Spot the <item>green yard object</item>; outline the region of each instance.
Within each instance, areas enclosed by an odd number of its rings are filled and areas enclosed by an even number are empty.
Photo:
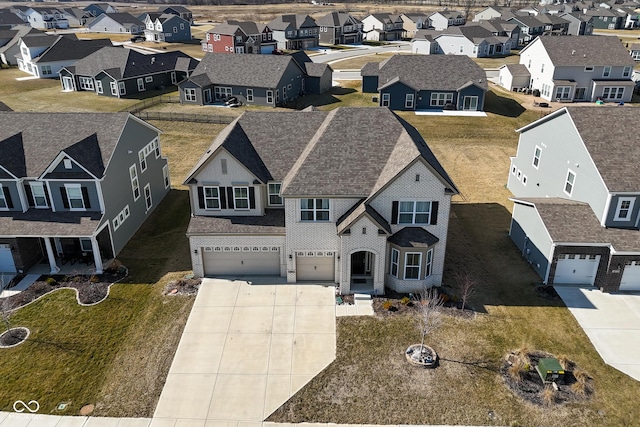
[[[544,383],[557,382],[562,382],[564,379],[564,370],[556,358],[541,358],[536,366],[536,369],[539,374]]]

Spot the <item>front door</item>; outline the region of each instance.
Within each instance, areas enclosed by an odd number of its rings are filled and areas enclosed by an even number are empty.
[[[478,97],[476,96],[465,96],[463,102],[463,110],[470,110],[475,111],[477,110],[478,102]]]
[[[351,255],[351,275],[364,275],[366,272],[366,252],[362,251],[361,252],[357,252]]]
[[[66,91],[73,91],[73,82],[71,77],[65,76],[63,78],[63,90]]]
[[[203,93],[204,97],[204,101],[207,105],[208,104],[212,102],[212,94],[211,89],[205,89]]]

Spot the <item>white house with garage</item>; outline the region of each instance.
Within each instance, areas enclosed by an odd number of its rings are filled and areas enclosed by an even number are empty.
[[[339,108],[333,111],[263,112],[246,112],[222,131],[186,178],[185,184],[189,186],[192,215],[188,229],[194,276],[235,276],[267,275],[280,276],[290,283],[309,281],[339,284],[340,293],[364,292],[382,294],[386,286],[403,293],[442,284],[442,278],[451,198],[458,190],[416,129],[386,108]]]
[[[507,186],[514,196],[510,235],[524,257],[546,284],[576,284],[593,286],[607,292],[640,291],[640,178],[638,162],[640,148],[634,138],[630,137],[640,119],[640,112],[637,108],[615,107],[564,107],[518,130],[520,138],[516,156],[511,159],[511,167]]]

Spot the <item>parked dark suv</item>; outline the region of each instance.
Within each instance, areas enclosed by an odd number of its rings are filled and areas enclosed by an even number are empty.
[[[130,41],[133,42],[141,42],[146,40],[145,36],[141,35],[138,35],[131,37]]]

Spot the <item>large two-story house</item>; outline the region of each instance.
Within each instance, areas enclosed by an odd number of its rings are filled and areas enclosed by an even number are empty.
[[[370,41],[390,41],[401,40],[404,36],[405,32],[404,27],[404,21],[400,15],[385,13],[375,13],[369,15],[362,19],[364,38]]]
[[[518,130],[520,137],[517,153],[511,160],[508,188],[513,194],[514,205],[510,233],[522,255],[547,284],[578,284],[595,286],[605,291],[640,290],[640,182],[637,159],[640,155],[640,149],[633,135],[640,119],[640,109],[611,107],[594,108],[580,107],[566,107],[550,114]]]
[[[192,37],[191,32],[190,22],[177,15],[173,14],[146,13],[144,17],[139,19],[143,21],[145,26],[144,32],[146,41],[159,42],[166,42],[168,43],[190,41]]]
[[[617,37],[597,36],[565,37],[541,36],[524,48],[520,54],[520,63],[526,66],[531,76],[531,88],[539,90],[542,98],[549,100],[594,102],[598,100],[620,102],[629,102],[633,96],[634,83],[631,78],[635,63]]]
[[[451,198],[458,190],[416,129],[386,108],[339,108],[332,111],[262,112],[246,112],[220,133],[186,178],[185,185],[189,185],[192,216],[187,232],[190,243],[193,271],[196,276],[253,275],[270,275],[286,277],[287,282],[309,281],[339,283],[341,294],[357,291],[382,294],[385,286],[404,293],[442,284],[443,269]]]
[[[450,10],[445,10],[443,11],[435,12],[429,16],[430,25],[436,30],[440,31],[448,28],[452,26],[458,26],[466,24],[466,19],[463,13],[458,11]]]
[[[513,39],[508,36],[496,36],[489,30],[479,25],[467,25],[450,27],[442,31],[430,30],[422,30],[417,33],[415,38],[411,42],[411,49],[412,53],[431,54],[462,55],[476,58],[502,56],[509,54],[513,46],[512,43]]]
[[[102,273],[104,261],[115,257],[169,191],[170,183],[167,161],[161,154],[159,142],[160,130],[127,113],[31,113],[1,112],[0,117],[0,222],[0,270],[7,272],[25,272],[33,265],[42,261],[48,263],[51,273],[57,273],[62,264],[79,262],[95,266],[95,273]]]
[[[315,20],[309,16],[304,14],[289,14],[282,15],[270,21],[267,25],[273,32],[273,38],[277,43],[277,49],[294,50],[303,50],[319,46],[319,27]]]
[[[68,19],[62,11],[56,8],[34,7],[30,7],[25,13],[28,23],[34,28],[47,30],[54,29],[65,29],[69,27]]]
[[[319,42],[325,44],[331,45],[346,44],[361,44],[363,37],[363,23],[350,14],[345,12],[332,12],[317,19],[316,22],[319,27]]]
[[[247,21],[228,21],[217,25],[207,32],[205,37],[201,44],[204,52],[223,53],[271,54],[275,49],[277,42],[274,40],[272,31],[268,25]]]

